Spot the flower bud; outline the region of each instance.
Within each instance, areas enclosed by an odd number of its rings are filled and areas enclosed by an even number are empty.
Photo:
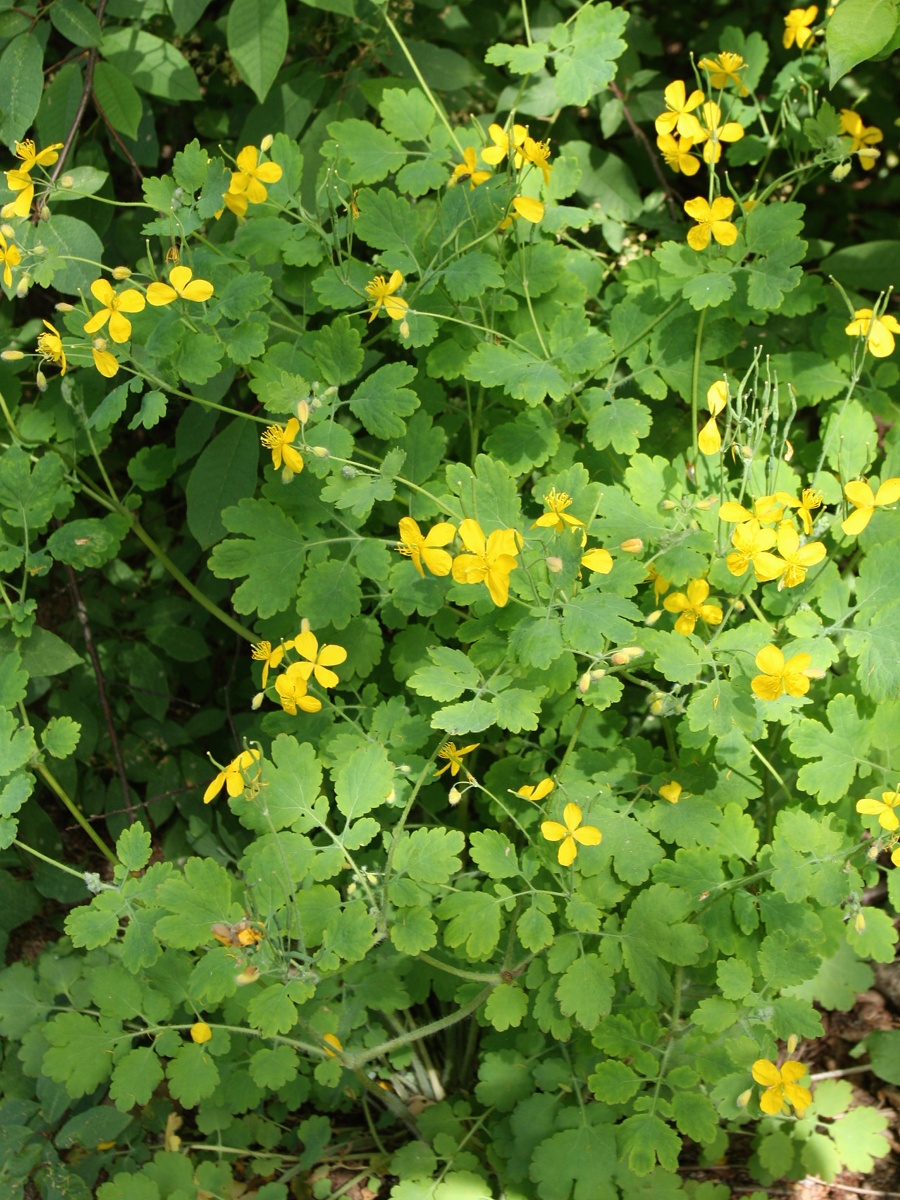
[[[854,921],[854,928],[857,934],[863,934],[866,928],[866,920],[863,912],[859,911],[856,915]]]
[[[748,1089],[737,1097],[736,1104],[738,1108],[743,1109],[747,1107],[752,1094],[752,1089]]]
[[[785,452],[783,457],[785,462],[790,462],[794,455],[794,449],[791,442],[785,438]]]
[[[648,626],[652,626],[656,624],[662,615],[663,610],[658,609],[651,612],[646,618],[644,623]]]
[[[66,174],[59,179],[60,188],[71,189],[74,185],[75,180],[73,176],[69,174]]]
[[[605,668],[595,668],[590,673],[591,681],[598,681],[604,677],[607,672]]]
[[[676,508],[676,504],[673,500],[669,499],[665,499],[660,502],[659,507],[664,510],[671,510]]]
[[[267,134],[262,139],[260,145],[260,150],[264,153],[268,151],[271,147],[273,145],[274,139],[273,135]]]
[[[450,788],[448,795],[448,801],[451,806],[456,806],[460,801],[462,797],[462,793],[458,787],[455,785]]]
[[[15,236],[15,231],[13,227],[7,223],[0,225],[0,233],[2,233],[4,237],[11,241]]]
[[[637,646],[628,646],[618,650],[611,655],[611,661],[617,665],[626,665],[632,661],[642,656],[644,652],[642,648]]]
[[[297,419],[300,421],[301,425],[305,425],[309,418],[310,412],[310,407],[308,401],[303,399],[296,404],[296,411]]]
[[[23,352],[19,350],[4,350],[0,356],[3,361],[17,361],[23,359],[25,356]]]
[[[563,569],[564,564],[561,558],[557,556],[548,556],[545,560],[548,570],[554,574],[559,574]]]
[[[107,350],[107,343],[105,338],[101,337],[93,338],[92,344],[94,349],[101,353]]]
[[[259,977],[259,968],[255,966],[247,966],[241,973],[236,976],[236,983],[240,986],[245,986],[256,981]]]
[[[717,501],[717,497],[709,497],[696,501],[695,506],[699,511],[708,511]]]
[[[112,277],[118,281],[126,280],[130,278],[132,273],[128,267],[124,266],[117,266],[111,271]]]
[[[625,540],[620,545],[620,549],[625,552],[635,554],[639,553],[643,550],[644,544],[642,538],[634,537]]]
[[[166,250],[165,261],[168,263],[173,263],[177,264],[180,260],[180,254],[177,246],[172,245]]]
[[[16,296],[21,299],[25,297],[29,291],[31,280],[30,276],[27,274],[23,274],[17,282],[16,291]]]
[[[842,181],[850,171],[852,162],[848,161],[840,163],[833,169],[831,177],[833,181],[838,182]]]
[[[66,313],[74,311],[75,306],[67,302],[61,301],[54,306],[55,311],[62,313]]]
[[[39,212],[39,219],[43,222],[49,222],[52,214],[50,208],[45,204],[43,204]]]
[[[786,1045],[786,1049],[788,1057],[792,1057],[799,1043],[799,1037],[795,1034],[791,1034],[788,1039]]]
[[[399,329],[401,337],[406,338],[410,336],[410,327],[407,320],[404,319],[399,325]]]
[[[46,392],[47,382],[46,377],[42,370],[38,369],[36,373],[36,384],[40,392]]]
[[[588,691],[591,681],[591,672],[585,672],[578,681],[577,688],[578,692],[583,696]]]
[[[737,598],[734,602],[734,611],[738,613],[742,613],[746,610],[746,606],[744,602]]]
[[[251,709],[254,711],[258,710],[262,704],[265,698],[265,692],[262,691],[255,694],[251,702]]]
[[[341,469],[341,473],[342,477],[349,480],[356,478],[358,473],[355,467],[348,464],[345,464]]]
[[[210,1041],[213,1035],[211,1027],[205,1022],[200,1021],[193,1024],[190,1029],[190,1035],[192,1040],[196,1043],[201,1045]]]
[[[320,446],[309,447],[314,456],[321,459],[325,459],[329,457],[330,453],[326,447]]]

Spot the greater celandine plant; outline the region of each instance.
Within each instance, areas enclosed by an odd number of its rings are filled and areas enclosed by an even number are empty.
[[[51,174],[65,146],[19,136],[6,175],[2,257],[6,295],[28,293],[34,317],[1,355],[16,386],[2,402],[2,847],[52,867],[38,813],[41,790],[54,795],[109,861],[103,871],[57,862],[75,888],[62,939],[0,974],[3,1120],[41,1194],[143,1200],[254,1188],[259,1200],[288,1200],[291,1182],[345,1161],[393,1199],[725,1197],[727,1189],[678,1181],[684,1141],[702,1166],[720,1161],[735,1130],[752,1138],[754,1180],[866,1170],[888,1150],[885,1114],[853,1103],[848,1080],[810,1076],[807,1044],[895,952],[900,858],[897,782],[900,668],[894,647],[900,565],[900,442],[889,422],[898,381],[890,294],[807,269],[803,186],[860,171],[878,189],[881,131],[825,100],[827,16],[813,7],[786,14],[783,50],[800,56],[797,70],[772,71],[762,34],[729,29],[674,81],[645,80],[621,105],[665,175],[617,224],[591,146],[566,134],[566,111],[598,102],[628,48],[625,11],[600,2],[486,56],[522,83],[498,112],[452,121],[386,8],[380,15],[413,76],[379,88],[372,118],[329,116],[312,146],[280,132],[218,153],[195,140],[174,156],[170,174],[143,179],[145,249],[128,264],[69,250],[57,203],[99,193],[94,176]],[[142,642],[117,665],[112,638],[104,667],[142,696],[121,760],[126,809],[96,788],[97,719],[58,679],[85,670],[80,656],[39,622],[40,584],[66,570],[111,589],[171,579],[189,599],[136,606]],[[224,642],[238,644],[228,718],[176,721],[153,699],[169,686],[166,652],[215,696]],[[182,806],[133,812],[136,783],[161,777]],[[890,1072],[896,1042],[870,1044],[873,1070]],[[185,505],[187,533],[165,531],[171,505]],[[195,648],[182,625],[203,619],[209,647]],[[541,120],[529,89],[536,82],[556,122]],[[148,553],[143,575],[127,563],[139,543]],[[642,211],[660,236],[637,240]]]

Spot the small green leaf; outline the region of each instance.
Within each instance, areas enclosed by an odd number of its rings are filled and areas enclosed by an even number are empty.
[[[419,399],[415,392],[406,386],[416,375],[415,367],[405,363],[391,363],[376,370],[359,385],[349,399],[349,407],[372,435],[386,440],[400,438],[406,433],[406,424],[403,419],[413,413],[419,406]]]
[[[590,1030],[596,1027],[602,1017],[610,1013],[615,989],[614,981],[611,973],[596,954],[585,954],[575,960],[561,976],[556,992],[556,997],[564,1014],[572,1017],[584,1028]]]
[[[51,22],[63,37],[77,46],[85,48],[99,46],[102,35],[100,25],[94,13],[78,0],[56,0],[49,12]]]
[[[140,871],[149,861],[151,852],[151,834],[137,821],[122,832],[116,843],[116,853],[122,865],[130,872]]]
[[[127,1113],[137,1106],[147,1104],[164,1075],[158,1056],[148,1047],[139,1047],[128,1052],[116,1062],[113,1070],[109,1094],[119,1112]]]
[[[526,992],[516,985],[503,983],[494,988],[487,1000],[484,1011],[485,1016],[495,1029],[501,1032],[520,1026],[528,1011],[528,998]]]
[[[390,801],[393,794],[394,768],[382,746],[370,744],[356,750],[333,771],[336,807],[349,821],[355,820],[381,805]]]
[[[52,717],[41,734],[41,742],[49,754],[58,759],[65,759],[74,753],[79,741],[81,729],[81,724],[68,716]]]
[[[136,139],[142,113],[142,104],[139,94],[128,76],[110,63],[100,60],[95,66],[93,88],[98,102],[113,129],[131,139]]]
[[[166,1071],[170,1091],[173,1097],[187,1108],[193,1108],[202,1100],[207,1099],[214,1094],[220,1082],[219,1072],[214,1059],[206,1046],[190,1042],[181,1046],[174,1058],[167,1065]]]
[[[464,849],[465,841],[463,834],[457,830],[421,828],[410,834],[404,833],[396,844],[394,859],[394,868],[398,874],[406,874],[412,879],[423,883],[445,884],[460,870],[461,864],[459,856]]]

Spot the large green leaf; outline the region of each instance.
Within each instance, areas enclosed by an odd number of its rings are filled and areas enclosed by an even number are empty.
[[[200,88],[192,68],[179,50],[161,38],[130,26],[115,29],[104,35],[101,50],[103,57],[127,76],[139,90],[173,101],[197,100],[201,98]]]
[[[898,16],[896,0],[844,0],[832,13],[826,29],[825,39],[828,52],[830,77],[829,86],[832,87],[856,65],[873,57],[887,45],[897,28]]]
[[[204,551],[225,536],[226,530],[221,518],[224,509],[253,494],[256,488],[260,445],[256,426],[248,421],[237,419],[230,422],[201,453],[190,475],[186,489],[188,527]]]
[[[32,123],[39,108],[43,87],[43,49],[38,39],[33,33],[23,33],[11,40],[0,57],[0,111],[2,118],[0,125],[0,141],[8,145],[23,138]]]
[[[242,78],[253,91],[261,104],[265,100],[281,66],[288,46],[288,20],[285,0],[233,0],[228,16],[227,27],[228,50]]]

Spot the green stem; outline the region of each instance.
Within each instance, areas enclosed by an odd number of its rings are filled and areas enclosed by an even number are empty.
[[[430,89],[399,31],[388,13],[384,12],[385,23],[393,34],[403,54],[410,66],[419,84],[454,143],[461,157],[464,157],[464,150],[442,106]]]
[[[48,786],[61,801],[82,829],[94,843],[113,866],[118,866],[118,860],[114,853],[109,849],[52,774],[43,763],[36,763],[33,768],[38,772]]]
[[[455,1011],[429,1024],[410,1031],[364,1051],[357,1055],[345,1053],[344,1059],[351,1068],[363,1067],[366,1063],[400,1048],[440,1032],[468,1018],[486,1001],[493,990],[494,985],[488,985],[470,1001]]]
[[[582,705],[576,724],[568,744],[560,761],[555,773],[559,777],[562,773],[567,762],[576,744],[588,711],[586,706]]]
[[[699,379],[702,345],[702,339],[707,309],[702,309],[698,321],[693,360],[691,394],[692,440],[692,453],[695,460],[699,452],[698,443],[698,431]]]
[[[122,515],[127,515],[131,521],[132,530],[163,566],[191,597],[214,617],[251,644],[257,640],[256,636],[214,603],[187,578],[143,528],[135,516],[125,509]]]
[[[85,880],[85,873],[72,868],[49,857],[18,839],[14,839],[12,844],[27,853],[39,859],[45,863],[84,882]]]
[[[489,974],[473,972],[458,968],[442,962],[425,953],[421,952],[416,955],[417,959],[443,971],[467,980],[477,982],[484,982],[495,986],[504,981],[501,975],[494,973]]]

